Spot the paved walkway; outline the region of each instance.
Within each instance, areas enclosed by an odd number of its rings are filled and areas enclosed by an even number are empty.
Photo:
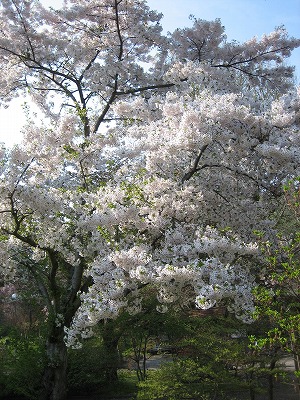
[[[284,364],[283,367],[288,371],[294,371],[295,369],[294,361],[293,357],[289,356],[287,356],[283,358],[280,361],[280,363]]]

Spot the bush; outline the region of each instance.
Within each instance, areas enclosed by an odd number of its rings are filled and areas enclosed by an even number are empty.
[[[68,391],[71,393],[76,393],[80,392],[87,393],[95,392],[105,384],[105,370],[110,359],[110,355],[106,353],[101,339],[95,338],[84,340],[82,348],[78,349],[69,349],[68,354]]]
[[[217,398],[228,399],[232,399],[231,395],[233,387],[237,387],[237,383],[232,375],[227,370],[213,370],[210,365],[201,365],[194,360],[190,359],[183,359],[162,365],[161,368],[151,373],[146,381],[139,383],[139,387],[137,400],[173,400],[190,399],[209,400]]]
[[[0,398],[10,397],[14,399],[20,397],[28,399],[36,399],[38,395],[44,363],[43,349],[42,342],[39,337],[23,337],[16,332],[11,331],[8,335],[0,337]]]
[[[114,354],[110,354],[105,347],[101,338],[95,337],[84,341],[81,349],[69,349],[68,354],[68,390],[69,394],[82,394],[80,393],[89,394],[95,393],[105,395],[126,395],[134,393],[136,389],[137,378],[135,373],[127,370],[118,370],[118,380],[111,383],[107,378],[107,372],[113,364],[120,362],[114,358]],[[117,367],[115,364],[113,367]]]

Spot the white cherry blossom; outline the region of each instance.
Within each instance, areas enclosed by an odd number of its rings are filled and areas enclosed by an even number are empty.
[[[245,43],[227,42],[224,28],[219,20],[211,22],[195,19],[193,28],[178,29],[167,37],[161,36],[160,15],[149,9],[145,1],[133,0],[68,0],[60,11],[47,10],[36,0],[2,0],[0,7],[0,100],[3,105],[27,90],[45,115],[42,125],[30,120],[26,126],[23,143],[7,151],[1,146],[0,181],[0,273],[6,279],[20,279],[25,268],[35,282],[53,322],[48,356],[54,360],[54,347],[65,353],[63,338],[71,345],[78,346],[81,337],[92,336],[92,327],[101,320],[113,318],[123,311],[139,313],[148,287],[156,294],[158,311],[165,312],[171,307],[186,309],[224,305],[238,317],[250,322],[253,307],[251,292],[254,286],[260,258],[253,230],[262,230],[271,239],[276,231],[277,216],[283,197],[282,185],[289,179],[300,174],[299,90],[293,87],[292,68],[285,65],[284,60],[300,43],[280,28],[260,40],[252,39]]]

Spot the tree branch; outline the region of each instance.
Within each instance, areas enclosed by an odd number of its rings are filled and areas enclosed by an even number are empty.
[[[198,165],[203,154],[209,145],[210,144],[207,144],[203,146],[200,151],[199,154],[195,160],[193,166],[183,177],[181,183],[182,181],[182,184],[186,181],[190,179],[196,172],[200,170],[198,167]]]
[[[263,57],[268,54],[276,53],[280,51],[285,50],[290,48],[290,46],[284,46],[284,47],[268,51],[263,52],[256,55],[247,59],[238,61],[232,62],[233,58],[237,57],[237,55],[230,59],[232,60],[227,63],[211,65],[213,67],[223,67],[228,68],[241,64],[249,63],[256,60],[257,58],[262,57]]]
[[[116,96],[132,94],[149,90],[152,90],[166,88],[174,87],[177,84],[173,83],[165,83],[167,84],[160,83],[162,84],[150,85],[142,87],[134,88],[126,90],[120,91],[116,91]],[[183,82],[189,80],[186,78],[180,80]]]

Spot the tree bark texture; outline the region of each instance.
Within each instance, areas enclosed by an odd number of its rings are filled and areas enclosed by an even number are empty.
[[[42,387],[40,396],[40,400],[63,400],[66,398],[67,390],[67,348],[64,339],[64,333],[62,329],[54,328],[46,343],[46,347],[47,363],[44,370],[42,381]]]

